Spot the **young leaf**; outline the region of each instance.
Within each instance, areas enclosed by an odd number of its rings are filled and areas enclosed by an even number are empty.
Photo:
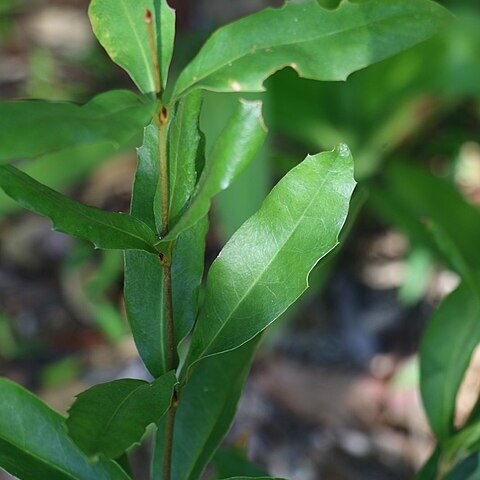
[[[314,265],[338,244],[338,236],[347,216],[350,198],[355,186],[353,175],[353,159],[347,146],[342,144],[333,151],[311,156],[288,173],[271,192],[258,212],[249,219],[233,236],[221,252],[209,271],[204,304],[194,331],[188,359],[187,366],[202,358],[236,348],[255,336],[269,325],[295,301],[308,287],[307,278]]]
[[[198,91],[188,95],[179,102],[169,129],[169,214],[173,224],[180,213],[192,194],[197,180],[196,161],[200,143],[201,135],[199,128],[199,120],[202,103],[202,92]]]
[[[64,418],[52,410],[39,399],[21,387],[6,379],[0,379],[0,467],[16,477],[25,480],[51,479],[56,480],[129,480],[128,476],[115,462],[102,459],[93,463],[81,452],[67,435],[64,422]]]
[[[421,378],[420,385],[422,398],[431,427],[440,441],[444,440],[454,433],[454,428],[453,424],[457,393],[475,348],[480,342],[480,331],[478,327],[480,316],[480,302],[476,293],[472,291],[469,283],[463,282],[456,290],[447,297],[435,312],[424,336],[420,351],[420,360]]]
[[[446,24],[451,14],[431,0],[373,0],[356,3],[345,1],[335,10],[328,10],[321,7],[317,0],[303,0],[298,2],[288,2],[281,9],[267,9],[242,19],[220,29],[210,37],[198,54],[180,75],[175,88],[174,97],[178,97],[195,88],[200,88],[217,91],[263,91],[263,81],[276,71],[290,66],[302,77],[326,81],[345,80],[349,74],[404,50],[430,37]]]
[[[165,87],[172,54],[175,28],[175,14],[165,0],[92,0],[89,10],[90,19],[95,35],[112,59],[116,63],[126,70],[139,89],[144,93],[151,93],[156,91],[156,84],[153,57],[151,49],[146,20],[146,11],[150,12],[160,71],[162,85]]]
[[[101,454],[108,458],[114,459],[119,457],[134,444],[139,442],[144,434],[147,426],[153,423],[157,423],[169,407],[171,401],[176,378],[174,373],[170,372],[155,380],[151,384],[142,380],[124,379],[97,385],[78,395],[74,404],[70,407],[68,419],[66,423],[69,435],[75,442],[87,455],[92,457]]]
[[[154,377],[158,377],[167,371],[166,324],[163,285],[163,271],[158,258],[140,251],[127,251],[125,255],[125,297],[127,314],[137,347],[146,366]],[[182,233],[177,240],[173,254],[172,269],[172,283],[174,316],[175,320],[174,335],[176,346],[180,343],[190,330],[197,315],[198,297],[204,266],[205,237],[207,228],[207,220],[205,216],[201,221]],[[152,124],[145,131],[144,146],[138,151],[138,164],[133,192],[131,213],[152,228],[156,228],[155,221],[154,202],[159,202],[158,187],[159,170],[158,153],[158,128]],[[177,198],[187,198],[191,194],[195,184],[195,176],[192,180],[188,175],[195,175],[195,156],[199,147],[195,140],[195,132],[198,128],[198,116],[196,127],[193,122],[191,109],[195,102],[186,97],[182,109],[182,114],[173,120],[177,122],[171,131],[185,132],[184,141],[192,150],[184,150],[180,144],[176,150],[176,142],[172,145],[170,154],[179,165],[178,181],[184,182],[174,189],[173,195]],[[176,206],[182,202],[177,200]]]
[[[262,336],[258,336],[241,347],[233,351],[209,358],[199,364],[180,394],[180,399],[176,414],[174,436],[176,444],[183,447],[173,450],[172,467],[172,477],[176,480],[198,480],[231,426],[238,402],[252,361],[253,355]],[[162,419],[158,431],[152,468],[152,480],[163,480],[162,467],[163,463],[165,432],[165,423]]]
[[[11,165],[0,166],[0,187],[11,197],[24,207],[40,214],[48,217],[52,220],[54,229],[92,242],[97,248],[114,249],[126,249],[143,250],[154,253],[155,233],[139,220],[128,215],[117,213],[108,212],[79,203],[43,185]]]
[[[211,199],[221,191],[226,189],[232,182],[244,169],[254,157],[266,137],[266,129],[261,114],[261,102],[253,102],[241,101],[238,108],[213,146],[189,207],[170,231],[157,245],[162,246],[175,240],[183,232],[193,226],[207,215],[211,204]]]
[[[0,163],[11,160],[35,157],[49,153],[59,154],[63,149],[86,147],[101,143],[111,144],[117,149],[139,135],[150,121],[155,110],[155,102],[147,102],[131,92],[119,90],[102,93],[83,106],[62,102],[34,101],[8,101],[0,103]]]

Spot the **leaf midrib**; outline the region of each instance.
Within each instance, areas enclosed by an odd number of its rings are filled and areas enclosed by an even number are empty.
[[[222,323],[221,327],[202,351],[202,352],[194,361],[190,366],[200,360],[209,356],[205,354],[216,340],[237,310],[251,292],[258,284],[258,283],[292,237],[305,217],[306,213],[310,209],[314,202],[322,192],[322,189],[326,182],[332,174],[332,167],[330,166],[329,170],[320,184],[316,193],[309,202],[307,206],[287,237],[275,253],[255,280],[238,300],[236,305],[230,312],[226,319]]]
[[[327,34],[296,41],[283,42],[262,46],[257,53],[253,53],[254,56],[259,55],[264,48],[276,48],[316,41],[343,34],[357,29],[361,29],[395,19],[410,18],[411,14],[398,14],[376,20],[369,23],[364,23],[356,26],[338,30]],[[199,78],[189,83],[180,91],[176,95],[177,98],[186,92],[194,86],[209,77],[224,69],[227,63],[233,63],[252,54],[249,49],[239,55],[230,59],[226,59],[221,65],[216,66]],[[203,48],[192,61],[191,66],[202,53]],[[219,30],[212,35],[211,39],[221,32],[223,30]]]
[[[154,90],[154,83],[152,77],[152,67],[149,62],[146,54],[143,42],[141,41],[137,31],[135,27],[135,23],[131,17],[128,9],[125,3],[125,0],[121,0],[121,3],[126,15],[127,20],[131,27],[138,44],[148,73],[150,88]]]

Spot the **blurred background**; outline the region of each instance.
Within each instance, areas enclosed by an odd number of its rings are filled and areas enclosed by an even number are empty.
[[[340,248],[312,272],[309,292],[269,330],[258,353],[234,425],[208,475],[227,476],[231,467],[247,456],[270,474],[296,480],[409,480],[431,452],[433,441],[419,401],[417,347],[434,308],[460,281],[423,221],[428,218],[474,253],[480,249],[480,3],[476,0],[441,1],[458,16],[452,26],[427,43],[351,76],[346,83],[319,83],[299,79],[292,70],[281,71],[268,81],[268,93],[262,94],[270,135],[266,146],[242,178],[215,202],[207,245],[207,265],[211,262],[227,239],[259,206],[273,184],[307,155],[347,142],[354,154],[358,186]],[[114,251],[94,251],[90,245],[50,230],[50,221],[23,211],[1,193],[0,198],[0,373],[39,393],[53,407],[64,413],[75,395],[92,384],[124,377],[147,378],[126,325],[122,291],[122,254]],[[112,88],[134,88],[126,74],[112,63],[93,37],[87,16],[88,0],[0,0],[0,99],[28,97],[84,103],[94,95]],[[86,203],[111,210],[127,211],[136,161],[133,147],[113,157],[41,158],[22,167],[39,180]],[[193,56],[205,37],[219,25],[268,5],[280,4],[263,0],[171,0],[177,11],[179,34],[174,73]],[[208,94],[202,127],[211,143],[235,105],[235,94]],[[469,412],[480,391],[480,357],[474,358],[458,399],[458,423]],[[147,478],[146,447],[134,452],[138,479]],[[331,9],[339,0],[319,0]]]

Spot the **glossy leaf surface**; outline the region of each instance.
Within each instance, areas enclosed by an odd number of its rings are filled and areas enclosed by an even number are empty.
[[[216,91],[263,91],[263,81],[276,71],[291,66],[301,77],[325,81],[344,80],[353,72],[408,48],[430,37],[446,24],[450,16],[446,10],[431,0],[373,0],[356,3],[345,1],[335,10],[323,9],[316,0],[304,0],[299,2],[289,2],[281,9],[267,9],[242,19],[220,29],[210,37],[195,58],[180,75],[175,90],[176,97],[197,87]]]
[[[204,304],[194,331],[188,361],[188,366],[204,357],[236,348],[255,336],[270,324],[294,302],[308,287],[307,278],[314,265],[338,244],[338,237],[347,216],[351,195],[355,186],[353,175],[353,159],[347,146],[342,144],[333,151],[310,156],[285,176],[270,193],[259,211],[248,220],[234,235],[221,252],[209,271]]]
[[[475,348],[480,342],[480,331],[478,327],[480,319],[480,302],[476,293],[472,291],[468,283],[464,282],[452,293],[445,299],[434,314],[423,338],[420,353],[421,381],[420,385],[423,403],[432,429],[441,441],[446,439],[454,433],[453,421],[454,417],[457,393]]]
[[[95,35],[113,61],[126,70],[142,93],[150,93],[156,91],[153,57],[150,46],[146,20],[146,11],[150,10],[152,17],[152,22],[162,78],[162,83],[165,84],[173,49],[175,15],[168,5],[165,0],[92,0],[89,10],[90,19]]]
[[[129,478],[116,463],[104,460],[92,463],[88,459],[67,435],[63,417],[51,409],[35,396],[18,385],[5,379],[0,379],[0,467],[15,476],[23,480],[37,480],[41,479],[62,480],[128,480]]]
[[[124,379],[97,385],[78,395],[74,403],[69,410],[69,415],[66,423],[69,435],[86,454],[92,457],[101,454],[108,458],[118,458],[129,448],[140,441],[148,425],[158,422],[170,405],[176,378],[174,373],[170,372],[150,383],[142,380]]]
[[[155,109],[155,102],[146,102],[131,92],[119,90],[102,93],[83,106],[62,102],[34,101],[12,101],[0,102],[0,163],[11,160],[35,157],[49,153],[59,154],[62,149],[87,147],[102,143],[111,144],[117,149],[142,132],[143,128],[149,123]]]
[[[174,449],[172,464],[172,477],[178,480],[198,480],[231,426],[236,409],[251,363],[256,348],[260,339],[259,336],[238,349],[224,354],[209,358],[202,362],[194,372],[180,394],[180,400],[176,415],[174,436],[176,444],[182,447]],[[162,471],[165,431],[165,426],[162,420],[159,428],[156,443],[152,475],[153,480],[163,480]]]
[[[175,240],[183,231],[188,230],[207,215],[211,205],[212,198],[223,190],[225,190],[246,167],[254,157],[265,139],[266,131],[261,112],[261,102],[241,101],[236,111],[233,115],[213,146],[189,206],[177,223],[173,227],[168,234],[159,244],[167,244]]]
[[[79,203],[43,185],[11,165],[0,166],[0,187],[11,197],[24,207],[51,219],[55,230],[90,241],[98,248],[113,249],[125,249],[144,250],[150,252],[155,252],[153,245],[156,239],[154,232],[145,224],[137,219],[125,214],[108,212]]]

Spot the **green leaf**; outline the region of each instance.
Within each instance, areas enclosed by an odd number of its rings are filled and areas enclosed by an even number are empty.
[[[130,480],[127,474],[114,462],[101,459],[97,462],[92,463],[88,459],[67,435],[63,417],[51,409],[35,396],[21,387],[6,379],[0,379],[0,467],[4,469],[11,474],[23,480],[37,480],[41,479],[58,480]]]
[[[480,301],[480,286],[474,272],[462,252],[451,238],[441,226],[432,220],[427,220],[426,223],[427,227],[440,251],[451,262],[449,262],[460,275],[469,285],[472,291],[476,293]]]
[[[441,442],[455,433],[453,424],[457,393],[475,348],[480,342],[480,330],[478,326],[480,318],[480,304],[478,296],[465,281],[452,293],[446,298],[434,314],[424,336],[420,349],[421,395],[431,427]]]
[[[153,246],[156,238],[155,234],[144,223],[137,219],[125,214],[108,212],[79,203],[43,185],[11,165],[0,166],[0,188],[24,207],[45,216],[51,218],[55,230],[90,241],[98,248],[144,250],[150,252],[156,252]]]
[[[316,0],[304,0],[299,2],[288,2],[281,9],[267,9],[242,19],[220,29],[210,37],[195,58],[180,75],[175,88],[174,98],[194,89],[199,88],[217,91],[263,91],[263,81],[276,71],[290,66],[302,77],[323,81],[345,80],[349,74],[404,50],[430,37],[446,24],[451,15],[443,8],[431,0],[372,0],[359,3],[343,2],[335,11],[322,8]]]
[[[66,423],[69,435],[82,450],[91,457],[102,454],[111,459],[118,458],[132,446],[140,441],[145,432],[146,427],[153,423],[157,424],[170,405],[176,380],[175,374],[170,372],[150,383],[142,380],[124,379],[97,385],[78,395],[74,403],[69,410],[69,415]]]
[[[155,109],[155,102],[146,102],[131,92],[119,90],[107,92],[97,96],[84,106],[61,102],[35,101],[8,101],[0,103],[0,163],[7,161],[35,157],[49,153],[59,154],[62,149],[86,147],[101,143],[107,143],[117,149],[139,134],[152,117]]]
[[[168,244],[175,240],[181,233],[193,226],[207,215],[211,205],[211,199],[220,192],[228,187],[250,162],[258,151],[266,136],[266,130],[261,113],[261,102],[241,101],[236,111],[233,115],[213,146],[189,206],[182,216],[166,236],[157,244],[160,246]]]
[[[253,355],[260,340],[261,336],[257,337],[236,350],[224,354],[209,358],[202,362],[192,374],[189,381],[180,393],[175,422],[174,436],[176,444],[183,446],[173,450],[172,467],[172,478],[179,480],[198,480],[229,429],[236,411],[236,407],[242,391],[252,361]],[[152,480],[163,480],[162,472],[165,432],[165,422],[161,421],[158,432],[152,468]]]
[[[125,253],[125,297],[127,314],[137,347],[146,366],[154,377],[158,377],[167,371],[167,359],[166,324],[163,285],[163,271],[158,258],[142,252],[129,251]],[[174,316],[175,320],[174,333],[175,344],[178,345],[190,331],[197,315],[198,295],[204,268],[205,237],[208,224],[206,216],[180,235],[175,245],[172,264],[172,284]],[[175,139],[177,135],[182,135],[187,149],[175,142],[171,145],[170,158],[174,157],[179,167],[177,178],[178,183],[172,194],[177,200],[173,205],[181,208],[182,199],[189,198],[195,185],[195,162],[199,144],[195,133],[198,129],[199,99],[187,96],[173,121],[171,136]],[[132,199],[132,214],[149,225],[155,229],[155,220],[154,203],[158,204],[160,200],[159,191],[158,128],[153,124],[146,129],[143,148],[139,149],[138,163]],[[196,126],[193,119],[197,115]]]
[[[478,453],[480,449],[480,424],[478,423],[464,428],[454,435],[446,440],[442,447],[442,454],[441,471],[450,472],[453,466],[457,465],[462,468],[458,470],[470,469],[468,463],[465,466],[465,461],[473,454]],[[458,473],[456,478],[467,478],[469,474],[465,473],[462,477]],[[475,470],[478,458],[473,458]]]
[[[162,85],[166,85],[168,71],[173,51],[173,45],[175,30],[175,14],[165,0],[92,0],[89,10],[90,19],[95,35],[113,61],[126,70],[139,89],[144,93],[151,93],[156,91],[153,55],[151,51],[146,20],[146,10],[150,11],[152,15],[152,22],[159,61]]]
[[[480,257],[478,253],[478,246],[480,242],[480,214],[477,208],[467,202],[456,189],[443,178],[439,178],[421,168],[410,165],[404,161],[396,161],[383,170],[382,183],[371,183],[370,194],[370,205],[383,217],[405,231],[412,242],[426,247],[442,256],[446,262],[454,268],[449,254],[445,255],[445,249],[439,249],[433,237],[428,231],[422,221],[426,219],[436,224],[455,246],[471,269],[480,269]]]
[[[156,22],[155,22],[157,33],[157,46],[158,50],[160,67],[162,88],[165,89],[167,84],[169,69],[171,61],[173,55],[175,35],[175,11],[171,8],[169,6],[166,0],[157,0],[159,1],[154,1]]]
[[[210,269],[207,281],[205,301],[193,334],[187,366],[202,358],[236,348],[255,336],[282,314],[308,287],[307,278],[313,267],[338,244],[338,237],[347,216],[351,195],[355,186],[353,175],[353,159],[347,146],[342,144],[333,151],[310,156],[285,176],[270,193],[259,211],[246,222],[234,235],[221,252]]]
[[[222,244],[226,242],[241,225],[247,219],[260,208],[263,201],[269,192],[271,187],[272,174],[267,153],[268,149],[268,137],[267,141],[253,160],[228,189],[222,192],[215,198],[214,207],[216,225],[222,240]],[[239,95],[228,93],[221,94],[210,92],[205,92],[205,98],[202,113],[202,128],[205,133],[207,145],[213,144],[214,139],[218,137],[229,118],[235,110],[239,99]]]
[[[440,448],[437,447],[426,462],[422,467],[415,477],[415,480],[437,480],[438,476],[438,472],[439,464],[441,457],[441,453]]]
[[[89,145],[82,145],[75,147],[64,149],[57,153],[50,153],[35,159],[35,161],[29,161],[16,166],[21,170],[41,183],[57,190],[65,190],[88,175],[93,170],[119,150],[115,144],[104,142],[100,142]],[[0,191],[0,216],[10,214],[21,208],[16,202]],[[133,141],[119,148],[121,150],[135,146],[136,142]],[[68,164],[68,168],[64,167]]]
[[[196,163],[201,137],[201,133],[199,129],[199,118],[202,105],[202,92],[193,92],[179,102],[169,128],[169,216],[175,224],[175,218],[179,215],[194,191],[197,179]]]
[[[232,446],[234,447],[222,448],[217,451],[213,459],[213,463],[216,475],[215,478],[224,478],[233,475],[247,475],[253,478],[264,477],[268,474],[264,470],[249,461],[244,450],[238,447]]]

